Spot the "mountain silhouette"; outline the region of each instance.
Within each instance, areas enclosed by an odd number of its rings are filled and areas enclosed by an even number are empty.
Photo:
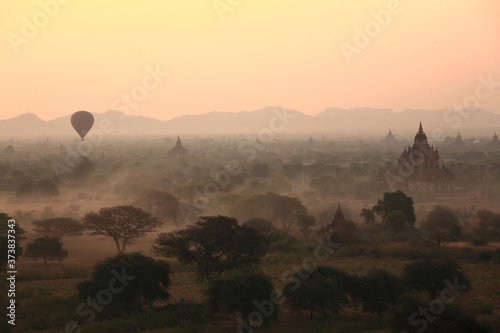
[[[396,136],[411,135],[416,131],[418,124],[421,120],[428,134],[437,129],[443,133],[454,137],[459,130],[466,135],[478,134],[487,136],[500,128],[500,115],[482,110],[476,110],[462,114],[446,110],[431,111],[421,110],[407,110],[397,113],[389,109],[360,108],[344,109],[331,107],[314,116],[306,115],[299,111],[270,106],[256,111],[224,112],[213,112],[197,115],[186,115],[163,121],[138,115],[126,115],[120,111],[112,110],[102,113],[92,112],[95,118],[94,126],[89,135],[94,131],[111,126],[110,134],[123,135],[184,135],[188,134],[207,135],[227,135],[254,134],[271,129],[278,134],[302,134],[385,135],[390,128]],[[44,121],[31,112],[10,119],[0,120],[0,136],[6,137],[76,135],[70,123],[71,114],[48,121]],[[283,113],[287,115],[284,123],[280,120]]]

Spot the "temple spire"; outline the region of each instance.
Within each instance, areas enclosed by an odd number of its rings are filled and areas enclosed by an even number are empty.
[[[419,132],[417,133],[422,134],[423,134],[423,129],[422,124],[420,121]]]

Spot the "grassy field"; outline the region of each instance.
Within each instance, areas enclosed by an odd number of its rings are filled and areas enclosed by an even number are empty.
[[[93,264],[116,253],[113,242],[108,239],[100,239],[88,236],[64,240],[70,256],[62,263],[52,263],[44,265],[22,257],[18,259],[17,304],[17,322],[13,332],[64,332],[65,323],[73,320],[81,323],[81,318],[75,312],[80,302],[75,285],[91,276]],[[408,242],[391,242],[384,245],[358,245],[339,249],[320,264],[338,268],[352,274],[362,276],[373,269],[382,269],[401,277],[405,266],[417,259],[440,257],[451,257],[459,263],[473,285],[469,291],[457,298],[456,303],[478,319],[489,322],[496,330],[500,330],[500,264],[491,262],[476,262],[479,251],[494,250],[500,246],[496,243],[477,249],[470,247],[465,243],[439,249],[417,249],[409,247]],[[207,318],[202,309],[196,308],[196,303],[204,303],[204,284],[196,279],[193,267],[185,266],[174,260],[169,260],[172,273],[172,283],[169,290],[172,296],[171,303],[186,304],[179,310],[159,311],[151,310],[135,315],[110,321],[94,322],[79,327],[85,332],[237,332],[237,313]],[[387,318],[363,312],[356,308],[347,308],[324,322],[318,314],[311,324],[308,313],[295,313],[286,308],[282,308],[277,322],[258,331],[267,332],[388,332]],[[262,263],[263,270],[271,277],[276,288],[283,288],[282,274],[299,266],[306,257],[311,256],[316,241],[308,240],[300,243],[295,250],[289,253],[273,253],[265,256]],[[127,252],[139,251],[159,259],[150,252],[155,235],[151,235],[132,245]],[[189,313],[186,319],[181,318],[185,313]]]

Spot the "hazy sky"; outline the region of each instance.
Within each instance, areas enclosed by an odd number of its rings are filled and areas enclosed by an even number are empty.
[[[104,112],[113,108],[135,114],[167,120],[181,115],[221,111],[255,110],[270,105],[295,109],[313,115],[333,105],[342,108],[363,107],[391,108],[397,111],[405,109],[451,109],[479,91],[480,108],[500,113],[500,83],[477,88],[483,79],[500,82],[500,0],[363,0],[146,0],[86,1],[26,0],[18,1],[0,0],[0,98],[1,120],[30,111],[47,120],[81,110]],[[369,29],[366,38],[358,33]],[[378,24],[373,13],[379,13]]]

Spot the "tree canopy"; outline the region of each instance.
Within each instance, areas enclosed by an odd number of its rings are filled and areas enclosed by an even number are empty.
[[[41,257],[46,265],[49,259],[54,259],[60,262],[66,257],[68,256],[68,252],[63,248],[63,243],[60,238],[56,237],[43,236],[35,239],[31,242],[26,245],[26,250],[24,256],[38,261]]]
[[[431,299],[432,300],[436,298],[436,294],[447,287],[446,279],[450,284],[457,284],[465,286],[461,291],[464,292],[469,289],[470,283],[466,277],[460,272],[457,264],[450,261],[435,261],[427,260],[422,262],[414,262],[405,267],[404,272],[404,280],[406,285],[411,289],[428,292]]]
[[[415,224],[416,218],[414,211],[414,203],[412,198],[407,196],[404,192],[399,190],[395,192],[385,192],[382,199],[378,199],[377,204],[372,208],[375,213],[380,216],[384,219],[390,212],[395,211],[401,211],[405,216],[407,222],[411,225]]]
[[[117,206],[105,208],[101,208],[98,213],[92,212],[85,215],[83,219],[83,225],[86,230],[90,230],[92,235],[101,235],[111,237],[115,242],[118,252],[124,252],[127,244],[133,243],[138,238],[143,237],[146,233],[154,231],[163,224],[148,212],[133,206],[127,205],[125,206]]]
[[[281,195],[274,193],[256,195],[238,202],[230,210],[230,214],[242,220],[247,220],[253,218],[262,218],[274,222],[279,222],[283,228],[284,231],[288,233],[293,225],[298,224],[304,217],[309,215],[307,208],[303,205],[299,199]]]
[[[90,280],[79,283],[77,287],[79,292],[79,296],[84,299],[88,297],[96,300],[96,296],[102,290],[109,290],[113,292],[112,297],[112,303],[106,307],[115,310],[109,312],[121,314],[122,310],[129,311],[137,308],[141,305],[148,305],[157,300],[168,300],[170,296],[167,290],[170,284],[170,268],[168,263],[145,256],[139,253],[121,253],[113,257],[104,260],[95,265],[93,274]]]
[[[183,209],[186,209],[186,206],[189,206],[190,210],[199,211],[198,209],[191,205],[185,203],[181,203],[176,197],[167,191],[156,189],[147,189],[140,192],[135,202],[138,207],[142,208],[159,219],[173,223],[177,228],[185,224],[185,217],[184,219]]]
[[[78,236],[82,235],[83,229],[83,225],[78,221],[72,218],[64,217],[57,218],[52,218],[41,220],[37,220],[33,221],[33,232],[43,235],[62,238],[67,236],[72,237]]]
[[[261,272],[251,268],[230,271],[225,273],[220,277],[210,282],[209,286],[206,292],[208,299],[208,308],[211,313],[215,313],[221,311],[228,313],[235,311],[239,311],[242,315],[243,321],[250,325],[253,318],[248,318],[253,311],[264,312],[261,316],[264,324],[269,324],[272,319],[276,319],[278,314],[278,305],[269,300],[274,288],[269,277]]]
[[[342,286],[336,275],[336,270],[329,267],[318,267],[304,279],[302,279],[303,272],[299,272],[295,273],[292,279],[285,285],[284,294],[289,304],[296,310],[306,310],[310,312],[310,320],[313,321],[313,312],[319,309],[322,313],[325,320],[327,317],[327,308],[335,313],[339,311],[341,304],[347,302],[347,291]]]
[[[235,218],[224,216],[201,216],[195,224],[183,229],[168,233],[160,233],[155,241],[154,250],[157,254],[171,258],[176,258],[183,264],[196,264],[199,277],[207,279],[211,279],[216,275],[225,271],[258,263],[265,254],[269,244],[267,238],[256,229],[240,226]]]
[[[453,236],[459,236],[461,232],[460,223],[457,217],[454,212],[450,209],[446,207],[441,205],[437,205],[427,214],[426,219],[421,226],[422,229],[428,232],[434,232],[436,228],[440,228],[446,230]]]

